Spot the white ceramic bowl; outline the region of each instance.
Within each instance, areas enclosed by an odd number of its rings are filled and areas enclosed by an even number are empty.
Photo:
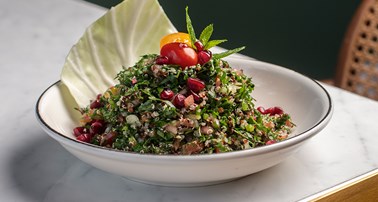
[[[255,86],[255,90],[252,95],[256,100],[256,105],[265,107],[278,106],[282,107],[286,112],[290,114],[296,127],[290,138],[278,143],[251,149],[226,153],[188,156],[158,155],[129,153],[103,148],[77,141],[72,134],[72,129],[78,125],[79,114],[74,108],[73,99],[60,81],[48,88],[40,97],[36,106],[37,118],[45,131],[71,153],[83,161],[100,169],[134,180],[152,184],[172,186],[193,186],[214,184],[231,180],[252,174],[275,165],[294,153],[301,145],[323,129],[331,118],[333,107],[330,96],[320,84],[313,80],[289,69],[262,62],[242,59],[229,59],[230,64],[235,68],[242,68],[247,75],[252,76]]]

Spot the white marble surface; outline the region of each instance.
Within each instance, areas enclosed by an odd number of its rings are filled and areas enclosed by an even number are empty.
[[[43,90],[58,79],[66,55],[71,47],[79,38],[89,24],[103,14],[105,10],[96,6],[77,0],[0,0],[0,130],[1,143],[0,152],[0,201],[107,201],[245,201],[297,201],[365,173],[378,167],[378,102],[364,98],[330,86],[325,86],[333,98],[335,106],[334,115],[329,125],[319,134],[302,147],[300,151],[277,166],[236,181],[219,185],[194,188],[179,188],[152,186],[130,181],[96,169],[75,158],[42,131],[35,118],[34,111],[36,100]]]

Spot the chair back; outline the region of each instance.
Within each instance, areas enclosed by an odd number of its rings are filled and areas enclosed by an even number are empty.
[[[346,33],[340,52],[334,85],[350,91],[373,99],[378,100],[378,0],[362,0],[360,5],[356,11]]]

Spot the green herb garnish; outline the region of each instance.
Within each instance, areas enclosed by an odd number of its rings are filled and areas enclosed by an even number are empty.
[[[255,87],[251,78],[246,76],[242,70],[233,69],[228,62],[221,59],[245,48],[241,47],[212,55],[207,49],[218,45],[227,40],[210,40],[213,30],[212,23],[202,31],[199,38],[203,46],[198,46],[195,32],[186,7],[186,15],[187,27],[193,49],[199,47],[196,54],[209,53],[207,61],[192,65],[187,65],[183,68],[176,64],[162,63],[162,55],[152,54],[144,55],[133,67],[126,67],[115,76],[119,83],[100,95],[88,106],[79,110],[82,114],[81,126],[74,129],[77,139],[97,145],[129,152],[161,154],[178,154],[182,155],[199,154],[207,154],[242,150],[257,147],[286,139],[294,126],[289,115],[283,112],[280,108],[256,109],[253,102],[252,93]],[[192,49],[185,44],[186,48]]]
[[[203,45],[204,46],[204,50],[207,50],[220,44],[227,41],[226,39],[216,40],[210,40],[211,36],[213,32],[213,24],[210,24],[202,31],[200,35],[199,40]],[[186,18],[187,30],[190,37],[191,43],[191,45],[193,49],[197,49],[194,44],[197,40],[193,26],[188,12],[188,7],[186,7]],[[246,48],[245,47],[244,45],[243,47],[241,47],[230,50],[220,53],[213,54],[214,59],[220,59],[226,57],[230,55],[238,52]]]

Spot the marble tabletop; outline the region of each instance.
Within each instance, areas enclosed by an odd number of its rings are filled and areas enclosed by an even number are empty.
[[[333,118],[325,129],[306,144],[294,155],[278,165],[247,177],[232,182],[211,186],[191,188],[180,188],[153,186],[130,181],[118,176],[110,174],[87,165],[70,154],[59,144],[42,131],[37,122],[34,114],[35,104],[40,94],[51,84],[58,80],[65,57],[71,47],[79,38],[87,26],[106,12],[103,8],[78,0],[0,0],[0,129],[1,144],[0,151],[0,201],[82,201],[195,201],[298,201],[363,174],[378,168],[378,108],[378,102],[327,85],[323,86],[329,91],[335,106]]]

